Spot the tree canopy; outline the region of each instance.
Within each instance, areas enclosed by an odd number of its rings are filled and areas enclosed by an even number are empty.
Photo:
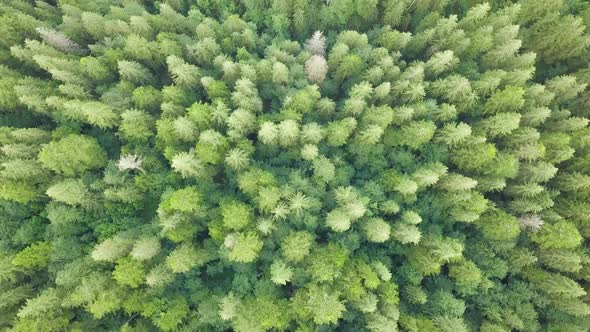
[[[588,331],[590,326],[590,56],[590,3],[580,0],[425,1],[403,0],[145,0],[4,0],[0,8],[0,331],[371,331],[375,332],[482,331]]]

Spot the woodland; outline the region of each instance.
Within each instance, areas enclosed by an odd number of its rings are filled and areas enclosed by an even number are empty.
[[[453,332],[590,332],[590,2],[581,0],[41,0],[1,0],[0,5],[0,332],[288,331]]]

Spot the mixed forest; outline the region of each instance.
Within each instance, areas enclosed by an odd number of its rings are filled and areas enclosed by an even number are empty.
[[[77,331],[209,331],[534,332],[588,332],[590,327],[590,2],[582,0],[151,0],[1,0],[0,5],[0,331],[28,332]]]

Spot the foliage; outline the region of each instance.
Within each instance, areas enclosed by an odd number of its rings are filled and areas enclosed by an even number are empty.
[[[6,0],[0,7],[0,331],[587,331],[590,324],[590,207],[590,57],[590,4],[578,0],[442,1],[382,0],[284,0],[28,1]]]

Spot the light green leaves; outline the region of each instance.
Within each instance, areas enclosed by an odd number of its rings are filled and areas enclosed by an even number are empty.
[[[287,265],[283,261],[277,260],[271,264],[270,270],[271,278],[274,284],[280,285],[284,285],[292,279],[293,273],[292,269]]]
[[[223,220],[224,226],[230,229],[235,230],[240,230],[244,228],[249,225],[252,221],[253,217],[251,208],[246,204],[242,202],[236,201],[231,201],[222,204],[221,209]]]
[[[263,244],[259,237],[254,233],[234,233],[228,235],[225,240],[224,244],[229,250],[229,260],[242,263],[249,263],[254,261],[262,248]]]
[[[59,173],[69,176],[82,173],[88,170],[100,168],[106,165],[107,157],[105,152],[95,139],[87,136],[79,135],[70,135],[60,140],[52,142],[44,146],[39,154],[39,161],[47,168]]]

